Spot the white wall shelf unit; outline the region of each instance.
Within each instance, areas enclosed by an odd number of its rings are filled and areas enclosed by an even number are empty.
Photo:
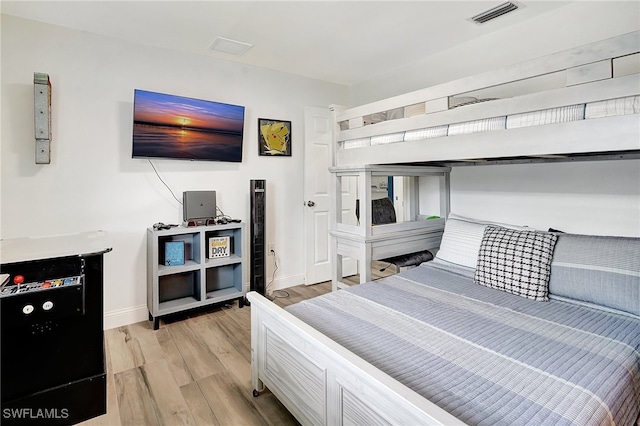
[[[149,314],[149,320],[153,322],[154,330],[159,328],[159,317],[216,303],[238,300],[239,306],[243,307],[246,290],[244,243],[244,223],[234,223],[233,224],[193,227],[176,227],[166,230],[147,229],[147,303]],[[182,242],[184,246],[184,262],[180,264],[166,265],[165,250],[168,242]],[[209,257],[209,239],[215,237],[229,237],[228,257]]]

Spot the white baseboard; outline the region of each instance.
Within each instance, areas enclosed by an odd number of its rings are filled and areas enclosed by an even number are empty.
[[[146,304],[134,307],[126,308],[109,312],[105,312],[104,317],[104,330],[110,329],[135,323],[147,320],[149,314]]]

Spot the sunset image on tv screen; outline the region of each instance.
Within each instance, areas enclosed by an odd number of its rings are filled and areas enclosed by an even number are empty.
[[[244,124],[244,107],[240,106],[139,90],[134,91],[133,157],[151,158],[155,157],[168,158],[238,162],[242,161],[243,128]]]

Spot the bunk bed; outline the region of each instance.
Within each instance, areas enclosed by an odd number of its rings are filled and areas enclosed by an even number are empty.
[[[638,73],[640,34],[635,32],[533,60],[527,62],[345,110],[336,110],[337,131],[335,156],[337,167],[367,164],[414,164],[418,163],[455,165],[483,162],[547,161],[598,158],[638,158],[640,152],[638,122],[640,107]]]
[[[441,247],[434,261],[381,281],[369,282],[281,309],[257,293],[248,293],[252,308],[252,382],[255,396],[268,387],[302,424],[418,424],[422,425],[491,424],[640,424],[640,238],[578,236],[537,231],[510,225],[483,223],[448,214],[448,168],[460,165],[640,158],[640,32],[635,32],[527,62],[350,109],[335,109],[334,175],[360,173],[366,189],[369,176],[399,167],[415,166],[432,175],[442,166],[443,190],[442,219],[427,225],[405,224],[389,233],[371,231],[370,214],[357,226],[340,225],[340,185],[334,180],[333,230],[334,251],[340,238],[354,240],[364,247],[373,239],[429,230],[429,242],[436,238]],[[478,271],[485,269],[488,234],[539,236],[552,247],[546,252],[548,288],[540,301],[484,283],[480,285]],[[440,367],[434,374],[423,360],[433,358]],[[596,348],[595,364],[580,364],[591,357],[589,348]],[[371,261],[371,251],[361,251],[361,259]],[[515,346],[502,348],[504,341],[516,342]],[[404,344],[409,352],[395,353]],[[505,339],[496,344],[496,332]]]

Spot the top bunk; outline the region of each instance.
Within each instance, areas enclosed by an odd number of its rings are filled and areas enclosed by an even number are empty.
[[[507,67],[348,109],[333,108],[336,125],[334,150],[336,166],[352,166],[364,164],[386,164],[465,165],[585,160],[640,158],[640,30]]]

